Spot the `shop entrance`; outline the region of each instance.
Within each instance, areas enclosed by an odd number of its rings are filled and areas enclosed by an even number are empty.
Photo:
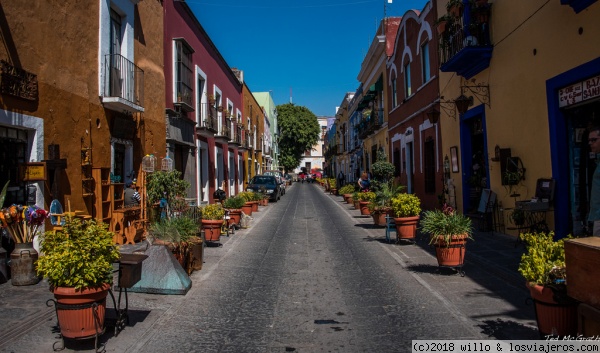
[[[575,236],[580,236],[585,235],[588,216],[592,177],[596,166],[596,156],[590,152],[588,141],[588,136],[590,128],[600,126],[600,102],[597,101],[573,108],[567,109],[564,112],[567,122],[567,142],[569,161],[569,177],[568,181],[569,191],[569,211],[571,227],[570,232]]]
[[[28,139],[26,130],[0,126],[0,161],[0,190],[9,181],[7,192],[4,203],[1,207],[5,205],[20,204],[26,204],[26,199],[25,184],[19,179],[19,165],[28,161],[27,155],[28,147]]]
[[[467,213],[476,211],[479,204],[482,190],[489,187],[489,167],[487,159],[486,135],[485,120],[482,106],[469,110],[463,117],[461,124],[461,149],[462,167],[463,195],[464,211]]]

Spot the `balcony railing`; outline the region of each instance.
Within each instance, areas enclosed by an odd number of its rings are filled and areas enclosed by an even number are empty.
[[[359,138],[363,139],[367,137],[377,130],[382,126],[384,121],[384,117],[383,110],[379,109],[380,110],[374,110],[368,115],[363,117],[363,118],[359,124],[357,129]]]
[[[238,124],[234,124],[234,132],[232,142],[237,145],[241,146],[242,144],[242,127],[239,125]]]
[[[213,134],[217,132],[218,123],[217,116],[215,108],[206,103],[203,103],[199,106],[201,107],[200,111],[201,115],[199,128],[201,128],[209,131]]]
[[[143,111],[144,91],[144,72],[132,62],[119,54],[111,54],[105,55],[104,66],[104,84],[103,101],[108,107],[118,111],[127,110]]]
[[[439,52],[441,65],[439,69],[443,72],[454,72],[466,78],[470,78],[488,67],[491,59],[493,47],[491,40],[489,21],[491,14],[491,5],[479,8],[473,8],[469,12],[465,8],[465,15],[455,19],[451,25],[447,26],[445,31],[440,36],[440,48]]]

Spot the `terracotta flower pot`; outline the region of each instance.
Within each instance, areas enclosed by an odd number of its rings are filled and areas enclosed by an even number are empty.
[[[104,332],[104,325],[106,309],[106,298],[111,284],[105,284],[96,288],[85,288],[81,291],[71,287],[57,287],[52,290],[57,303],[61,305],[56,310],[62,336],[68,338],[88,338]],[[97,307],[85,307],[85,305],[90,305],[97,302]],[[98,326],[99,332],[95,331]],[[73,305],[73,307],[68,307],[68,305]]]
[[[386,226],[386,217],[388,214],[388,212],[382,211],[381,210],[371,213],[371,217],[372,216],[374,221],[374,225],[379,226]]]
[[[528,282],[526,285],[535,304],[536,319],[539,331],[542,336],[552,335],[565,336],[567,335],[576,336],[577,332],[577,303],[569,303],[561,304],[554,300],[554,292],[548,287],[537,285],[531,286]]]
[[[349,201],[351,198],[351,194],[344,194],[343,196],[344,200],[346,203],[350,203]]]
[[[246,202],[242,207],[242,210],[246,215],[251,216],[252,214],[252,204],[250,202]]]
[[[240,225],[242,209],[229,209],[229,225],[236,224]]]
[[[223,224],[223,220],[204,220],[204,218],[201,222],[202,224],[202,228],[204,231],[206,241],[219,241],[221,233],[221,227]]]
[[[259,201],[251,201],[252,211],[253,212],[258,212],[259,210]]]
[[[360,210],[360,201],[358,200],[353,200],[354,208],[358,210]]]
[[[460,236],[453,236],[449,247],[443,239],[438,239],[437,243],[434,244],[436,252],[436,256],[439,266],[447,266],[451,267],[456,266],[461,266],[464,262],[464,258],[466,249],[465,245],[467,240],[467,235]]]
[[[369,215],[371,214],[369,209],[368,206],[371,203],[368,201],[360,201],[359,204],[360,209],[361,213],[361,215]]]
[[[420,217],[418,216],[411,217],[407,217],[395,218],[394,219],[396,226],[397,233],[398,239],[413,239],[416,237],[416,233],[418,221]]]

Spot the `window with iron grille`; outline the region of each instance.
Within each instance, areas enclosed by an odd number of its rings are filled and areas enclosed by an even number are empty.
[[[177,100],[186,103],[192,107],[192,95],[193,91],[192,88],[193,83],[192,56],[193,50],[182,40],[174,40],[175,48],[175,87]]]
[[[427,41],[421,45],[421,61],[422,71],[423,83],[427,82],[431,77],[430,69],[429,48],[429,41]]]

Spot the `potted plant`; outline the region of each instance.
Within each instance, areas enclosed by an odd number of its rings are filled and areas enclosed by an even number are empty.
[[[462,266],[466,249],[465,245],[467,240],[472,238],[473,229],[471,219],[463,214],[456,211],[448,205],[444,205],[443,210],[439,210],[425,211],[420,222],[421,231],[429,236],[429,244],[435,246],[437,260],[439,266]]]
[[[330,194],[336,195],[338,194],[337,189],[337,183],[335,178],[330,178],[328,179],[329,187]]]
[[[416,237],[417,225],[420,217],[419,217],[421,210],[421,203],[419,198],[414,194],[400,193],[391,199],[391,206],[395,221],[398,239],[413,239]]]
[[[40,247],[42,255],[37,262],[37,274],[47,278],[56,300],[56,311],[62,336],[69,338],[86,338],[96,336],[103,331],[106,306],[106,297],[113,281],[113,263],[119,259],[119,250],[113,243],[113,233],[107,230],[108,225],[93,220],[83,221],[77,218],[67,216],[63,228],[45,232],[41,238]]]
[[[354,208],[360,210],[360,200],[359,198],[360,192],[354,192],[352,196],[352,199]]]
[[[369,210],[373,218],[375,225],[385,225],[387,216],[392,214],[391,203],[391,199],[397,194],[403,191],[404,187],[400,185],[395,191],[389,181],[380,185],[375,192],[376,196],[374,201],[369,204]]]
[[[223,219],[225,212],[221,204],[210,204],[202,207],[202,218],[201,222],[205,237],[205,241],[220,241],[221,228],[223,224],[224,220]]]
[[[446,3],[446,7],[448,14],[449,14],[455,18],[461,17],[462,16],[463,4],[463,0],[449,0],[447,4]]]
[[[351,203],[350,200],[352,197],[352,193],[353,193],[355,189],[353,184],[346,184],[338,190],[339,194],[341,194],[344,198],[344,199],[347,203]]]
[[[449,27],[449,25],[453,23],[453,18],[452,16],[448,14],[444,14],[443,16],[439,17],[437,21],[436,20],[437,31],[440,36],[444,34]]]
[[[246,202],[245,199],[239,196],[236,196],[227,198],[224,202],[223,207],[229,211],[229,225],[237,225],[239,226],[241,219],[242,208]]]
[[[567,285],[564,240],[571,236],[555,241],[553,232],[548,233],[524,233],[519,236],[526,245],[526,252],[522,255],[518,270],[521,275],[525,278],[527,287],[535,304],[536,318],[540,334],[544,336],[548,335],[561,336],[570,335],[574,336],[577,332],[577,306],[575,301],[567,296],[566,285]]]
[[[245,202],[243,206],[242,207],[242,212],[247,215],[250,216],[252,215],[252,210],[253,212],[252,206],[253,196],[253,192],[246,191],[238,193],[240,194],[237,195],[242,198]]]
[[[376,196],[375,192],[367,191],[368,192],[363,192],[359,193],[358,197],[359,199],[359,205],[361,213],[361,215],[370,215],[369,206],[369,204],[375,201],[376,197]]]
[[[194,258],[189,255],[195,245],[202,246],[202,239],[197,236],[198,230],[197,222],[193,218],[186,215],[180,215],[176,217],[166,218],[151,224],[149,230],[149,238],[151,238],[153,245],[165,245],[186,271],[191,275],[191,268]]]
[[[252,198],[251,202],[252,206],[252,212],[258,212],[259,210],[259,203],[263,201],[264,195],[262,192],[252,192]]]
[[[525,223],[525,218],[526,218],[524,210],[515,207],[509,215],[509,219],[516,227],[520,227],[524,225]]]

